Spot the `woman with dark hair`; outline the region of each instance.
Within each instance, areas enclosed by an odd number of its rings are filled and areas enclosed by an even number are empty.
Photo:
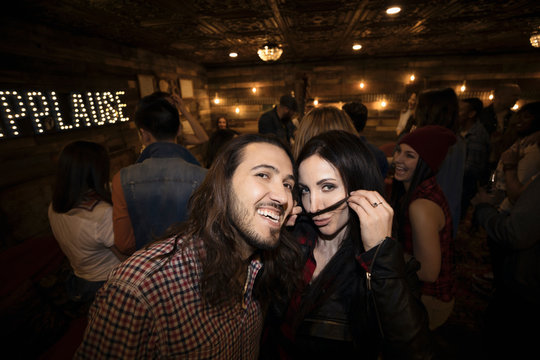
[[[240,134],[236,131],[230,128],[229,124],[229,120],[224,116],[219,116],[216,120],[216,127],[218,131],[220,130],[224,130],[226,129],[233,132],[237,135],[239,135]]]
[[[381,353],[388,358],[429,358],[433,355],[427,321],[427,315],[417,294],[413,292],[416,267],[413,259],[406,265],[401,245],[391,237],[393,211],[382,195],[382,181],[378,166],[366,145],[357,136],[341,130],[332,130],[309,139],[297,158],[300,199],[304,211],[296,220],[294,232],[303,249],[304,281],[288,302],[271,306],[267,321],[261,354],[263,358],[344,358],[352,356],[375,360]]]
[[[452,131],[442,126],[428,125],[415,130],[399,140],[394,154],[393,165],[395,169],[391,197],[391,203],[396,212],[395,235],[403,244],[406,252],[416,258],[421,265],[417,275],[422,282],[422,299],[429,315],[431,329],[437,328],[447,320],[453,310],[455,289],[452,230],[452,219],[446,198],[438,184],[435,176],[451,145],[455,143],[456,137]]]
[[[54,235],[64,253],[69,260],[73,273],[68,279],[68,292],[73,300],[89,301],[93,298],[96,291],[103,284],[112,268],[119,263],[123,257],[115,250],[113,233],[111,195],[109,185],[109,157],[104,147],[96,143],[84,141],[76,141],[65,146],[60,155],[52,202],[48,211],[49,221]]]
[[[444,127],[452,131],[456,137],[456,141],[447,152],[447,154],[439,168],[436,178],[438,184],[441,188],[447,200],[452,218],[453,226],[452,236],[455,240],[458,231],[458,227],[461,216],[461,201],[463,189],[463,181],[467,149],[465,141],[462,137],[457,135],[457,131],[459,114],[459,104],[457,96],[455,92],[452,88],[445,88],[443,89],[429,89],[420,93],[415,112],[415,119],[418,128],[430,125],[436,125]]]

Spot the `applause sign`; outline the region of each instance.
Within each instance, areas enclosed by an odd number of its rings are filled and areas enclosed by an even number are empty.
[[[44,134],[88,127],[95,127],[129,121],[123,112],[126,106],[122,99],[125,91],[81,92],[59,94],[54,91],[30,91],[0,90],[0,141],[5,139]]]

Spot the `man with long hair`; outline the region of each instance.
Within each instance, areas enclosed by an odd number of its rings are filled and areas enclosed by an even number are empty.
[[[263,324],[263,311],[270,301],[282,301],[291,295],[299,281],[301,252],[295,241],[288,237],[283,227],[293,208],[293,189],[295,181],[291,155],[288,147],[275,137],[253,134],[240,136],[230,141],[216,159],[203,182],[190,199],[190,215],[186,222],[171,230],[169,235],[135,254],[115,269],[97,296],[90,311],[89,325],[75,359],[125,358],[133,359],[170,358],[256,359],[259,351],[259,341]]]

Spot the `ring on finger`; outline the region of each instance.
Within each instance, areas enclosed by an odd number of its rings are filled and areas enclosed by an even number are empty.
[[[371,203],[371,205],[374,209],[375,208],[378,206],[383,204],[383,202],[373,202],[375,203]]]

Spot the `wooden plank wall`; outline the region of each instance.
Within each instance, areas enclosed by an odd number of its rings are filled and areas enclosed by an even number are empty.
[[[0,70],[0,90],[16,90],[23,91],[34,90],[63,92],[84,91],[125,90],[126,115],[131,117],[135,106],[140,97],[138,75],[152,76],[157,91],[160,79],[176,87],[180,78],[193,81],[194,98],[186,100],[193,114],[201,119],[204,126],[209,126],[210,108],[207,94],[205,69],[196,64],[169,57],[119,45],[111,42],[52,30],[45,27],[19,23],[11,25],[9,34],[0,44],[0,54],[4,64]],[[132,164],[136,160],[140,147],[133,121],[125,123],[40,135],[0,139],[0,249],[14,245],[28,238],[48,234],[50,230],[47,217],[47,208],[51,199],[55,168],[55,161],[64,144],[76,140],[86,140],[101,143],[108,149],[111,157],[111,176],[122,167]],[[192,148],[195,155],[200,157],[200,148]]]
[[[262,65],[255,68],[242,66],[226,69],[208,69],[208,92],[211,98],[217,95],[221,100],[219,104],[210,103],[212,116],[224,115],[230,118],[233,125],[244,131],[256,131],[258,118],[260,114],[277,103],[280,96],[285,93],[294,93],[307,111],[312,107],[312,100],[318,99],[319,104],[329,104],[341,107],[345,102],[359,100],[365,103],[369,111],[368,130],[373,127],[383,132],[392,131],[399,117],[400,110],[405,107],[410,93],[432,88],[453,87],[460,98],[479,97],[487,106],[490,102],[488,97],[497,84],[504,82],[517,82],[523,91],[521,103],[540,99],[540,62],[529,54],[495,54],[488,56],[456,56],[413,58],[372,58],[359,56],[358,61],[343,61],[330,64],[315,63]],[[465,80],[467,90],[462,93],[459,89]],[[386,109],[380,105],[383,99],[387,101]],[[415,74],[415,81],[410,81],[410,74]],[[237,114],[234,109],[238,106],[241,111]],[[359,87],[362,80],[365,85],[363,89]],[[257,89],[256,94],[251,91],[252,87]]]

